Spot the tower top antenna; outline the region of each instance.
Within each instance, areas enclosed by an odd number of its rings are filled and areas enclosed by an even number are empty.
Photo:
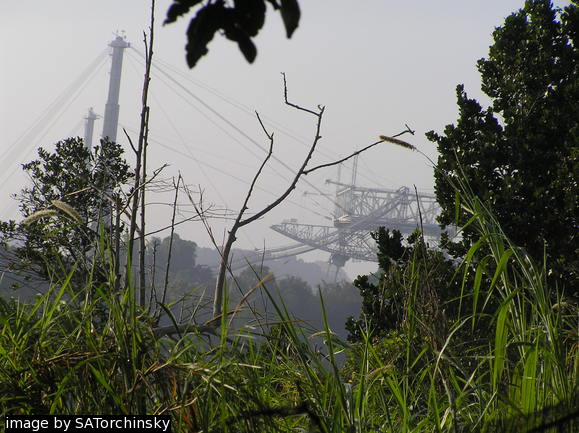
[[[130,43],[126,41],[126,36],[123,30],[123,34],[119,34],[119,32],[116,33],[116,36],[114,40],[110,42],[108,46],[112,47],[113,48],[126,48],[130,47]]]

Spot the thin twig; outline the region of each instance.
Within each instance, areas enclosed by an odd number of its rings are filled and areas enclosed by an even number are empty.
[[[115,199],[108,194],[108,193],[93,185],[91,185],[90,188],[97,192],[104,198],[113,204],[117,204],[116,203]],[[130,218],[131,214],[126,210],[126,205],[123,209],[119,209],[118,212],[121,213]],[[141,234],[141,229],[137,225],[135,229],[137,233]]]
[[[147,35],[143,31],[143,39],[147,61],[145,78],[150,83],[150,72],[153,54],[154,32],[154,16],[155,0],[151,0],[151,8],[149,46],[147,44]],[[143,106],[145,109],[145,129],[143,138],[142,153],[142,184],[147,185],[147,156],[149,129],[150,109],[147,103],[147,95],[144,95]],[[145,236],[141,236],[139,240],[139,251],[140,303],[143,308],[146,302],[146,292],[145,257],[146,249]],[[145,233],[146,221],[146,188],[143,188],[141,192],[141,230]],[[147,91],[149,84],[147,82]]]
[[[256,113],[257,118],[264,132],[268,138],[270,143],[268,153],[262,162],[251,183],[242,206],[234,223],[228,235],[227,240],[223,249],[222,257],[218,277],[216,283],[216,290],[214,298],[214,302],[213,311],[215,316],[221,313],[221,304],[223,300],[223,292],[225,285],[226,272],[228,265],[229,256],[232,246],[236,239],[237,230],[244,225],[242,220],[244,213],[247,209],[247,205],[252,194],[256,183],[273,152],[273,148],[274,140],[273,133],[269,134],[257,112]]]
[[[137,221],[137,213],[139,202],[139,192],[141,185],[141,181],[145,176],[141,177],[143,149],[146,137],[146,129],[148,106],[148,94],[150,81],[153,50],[154,22],[154,14],[155,0],[151,0],[151,5],[150,42],[147,46],[146,34],[144,38],[145,44],[145,71],[142,90],[141,113],[141,120],[139,134],[138,145],[136,151],[135,181],[133,191],[133,202],[131,210],[127,251],[127,268],[125,278],[125,286],[129,285],[131,269],[129,265],[132,260],[133,251]]]
[[[413,135],[415,134],[415,130],[413,130],[406,124],[405,123],[406,130],[400,133],[393,136],[391,137],[397,137],[404,134],[405,133],[411,133],[409,134]]]
[[[165,272],[165,279],[164,283],[163,294],[161,303],[164,305],[168,286],[170,265],[171,263],[172,251],[174,236],[175,219],[179,188],[179,186],[181,179],[181,175],[179,172],[178,180],[175,189],[175,193],[172,216],[171,227],[170,239],[168,255],[166,267]]]
[[[379,140],[353,153],[346,157],[336,161],[316,166],[310,169],[304,170],[303,175],[307,175],[310,173],[319,169],[334,166],[340,164],[357,155],[383,142],[385,140]]]
[[[394,142],[397,144],[406,143],[392,137],[380,137],[380,141],[374,143],[359,151],[355,152],[351,155],[338,161],[317,166],[311,169],[306,169],[321,138],[320,132],[325,106],[318,106],[318,112],[300,106],[294,103],[289,102],[286,77],[282,72],[284,88],[284,98],[286,105],[313,115],[317,118],[315,135],[313,139],[308,152],[301,165],[287,189],[276,199],[260,211],[244,219],[243,218],[256,183],[265,165],[271,156],[273,148],[273,134],[268,132],[258,113],[256,113],[259,122],[270,143],[270,148],[267,156],[256,173],[236,219],[231,229],[228,233],[227,239],[222,250],[217,248],[221,255],[221,262],[214,296],[213,321],[222,315],[222,303],[224,298],[225,284],[225,275],[228,269],[230,273],[229,256],[233,245],[236,240],[236,234],[239,229],[262,217],[284,201],[296,187],[301,177],[318,169],[338,164],[384,141]],[[396,136],[406,133],[415,133],[406,125],[407,129]],[[207,221],[202,217],[203,221],[207,228]]]
[[[141,236],[139,239],[139,269],[140,285],[139,283],[140,291],[140,304],[144,307],[146,300],[146,292],[145,257],[146,249],[145,236]],[[143,186],[147,185],[147,152],[149,128],[149,107],[147,107],[146,112],[145,132],[142,156],[142,184]],[[144,233],[146,225],[146,188],[142,188],[140,199],[141,199],[141,229]]]
[[[128,140],[131,147],[135,154],[136,155],[138,155],[138,152],[136,148],[135,148],[131,138],[127,132],[125,128],[123,128],[123,131],[125,135]]]
[[[391,141],[396,137],[400,136],[406,133],[409,133],[413,135],[415,131],[411,130],[409,126],[406,123],[405,125],[407,129],[391,137],[380,136],[380,140],[373,143],[359,150],[354,152],[348,156],[339,160],[332,162],[320,165],[307,170],[304,170],[303,174],[306,175],[310,173],[319,169],[334,166],[344,162],[357,155],[385,141]],[[404,143],[400,140],[396,140],[397,144]]]
[[[148,232],[144,235],[147,237],[154,234],[164,231],[174,226],[171,224],[155,230],[154,231]],[[194,220],[199,217],[196,215],[193,216],[177,222],[173,225],[175,226]],[[135,240],[141,239],[140,238],[140,236],[135,238]]]
[[[288,94],[287,87],[286,76],[284,72],[282,72],[284,87],[284,99],[286,104],[295,108],[302,111],[312,114],[317,117],[321,114],[320,112],[316,112],[312,110],[302,107],[296,104],[292,103],[288,101]],[[322,107],[318,106],[319,110],[319,111],[323,111]]]
[[[164,165],[155,170],[151,176],[147,181],[142,183],[135,189],[134,190],[134,187],[132,192],[126,196],[126,203],[124,209],[123,207],[123,211],[129,207],[130,201],[140,190],[146,187],[153,182],[158,175],[167,167],[169,166],[168,164],[164,164]]]
[[[244,226],[262,217],[276,207],[288,197],[291,192],[295,189],[298,182],[312,157],[318,143],[321,138],[320,132],[321,130],[321,124],[325,107],[319,107],[319,113],[315,113],[309,110],[288,102],[286,100],[286,104],[300,110],[312,113],[316,115],[317,119],[315,136],[309,151],[302,164],[291,183],[284,193],[278,197],[275,201],[247,219],[240,221],[240,227]],[[285,85],[285,74],[284,76],[284,87]]]
[[[256,111],[256,115],[259,122],[270,142],[268,153],[260,166],[253,179],[240,212],[236,221],[236,224],[240,222],[244,212],[247,210],[247,205],[255,187],[255,185],[265,166],[272,155],[273,151],[274,137],[273,133],[269,134],[264,125],[260,117],[258,112]]]
[[[151,289],[147,311],[149,315],[151,308],[152,305],[156,305],[158,301],[156,294],[156,272],[157,264],[156,266],[157,250],[159,244],[158,240],[154,238],[153,242],[153,246],[152,259],[153,260],[151,274]],[[153,297],[155,302],[153,304]]]

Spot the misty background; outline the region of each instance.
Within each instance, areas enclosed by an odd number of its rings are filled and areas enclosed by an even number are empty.
[[[407,123],[417,134],[408,140],[435,161],[435,146],[424,138],[426,130],[438,130],[456,120],[455,85],[463,82],[468,93],[483,103],[488,100],[482,95],[475,60],[487,55],[492,29],[523,4],[518,0],[388,2],[375,0],[354,3],[340,0],[303,1],[300,25],[291,40],[286,39],[279,14],[268,14],[264,28],[257,38],[258,56],[254,64],[247,64],[235,45],[217,36],[209,46],[209,52],[192,71],[187,68],[184,57],[185,33],[189,17],[170,25],[161,26],[171,0],[157,1],[154,61],[173,72],[174,76],[196,99],[162,75],[153,73],[150,97],[151,113],[148,164],[151,170],[168,163],[160,178],[169,181],[180,172],[193,191],[203,193],[204,204],[222,212],[236,212],[269,144],[253,112],[257,110],[275,136],[274,155],[292,167],[298,167],[315,133],[315,119],[284,105],[281,72],[287,73],[290,100],[305,107],[326,106],[320,145],[312,165],[335,160],[377,140],[379,135],[393,135],[404,130]],[[72,1],[2,1],[0,9],[0,218],[17,218],[17,203],[9,198],[27,182],[19,165],[34,159],[39,145],[49,149],[56,141],[71,136],[83,136],[84,119],[90,106],[102,117],[106,99],[110,64],[106,61],[87,72],[91,77],[65,106],[59,106],[54,120],[34,130],[35,123],[52,103],[107,47],[117,34],[125,36],[133,48],[126,50],[123,68],[118,141],[124,145],[128,161],[133,158],[122,128],[136,141],[139,119],[142,76],[143,31],[148,31],[149,3],[135,0]],[[235,247],[255,251],[293,243],[270,229],[271,225],[293,217],[301,223],[331,225],[333,185],[326,185],[326,179],[336,179],[336,168],[316,172],[304,179],[317,189],[301,180],[291,197],[269,215],[242,230]],[[424,156],[384,143],[361,156],[358,166],[357,185],[385,188],[416,185],[420,192],[433,192],[432,168]],[[248,212],[258,211],[285,188],[293,174],[274,160],[266,167]],[[167,226],[171,218],[170,194],[148,194],[150,231]],[[214,248],[200,221],[179,224],[177,234],[203,248]],[[347,279],[376,270],[376,264],[348,261],[342,278]],[[218,243],[222,242],[231,220],[218,218],[209,221]],[[317,251],[298,257],[302,261],[326,263],[329,254]],[[191,217],[193,210],[185,197],[180,198],[179,218]],[[342,168],[342,181],[350,181],[351,163]],[[95,141],[103,126],[101,117],[95,126]],[[168,230],[155,235],[162,238],[170,235]],[[569,2],[559,1],[554,4],[562,6]]]

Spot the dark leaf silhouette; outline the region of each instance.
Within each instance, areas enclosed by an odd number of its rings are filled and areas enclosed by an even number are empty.
[[[172,4],[167,12],[167,16],[163,24],[168,24],[176,21],[178,17],[179,17],[189,12],[190,8],[196,5],[203,0],[174,0],[174,3]]]
[[[224,36],[228,39],[237,42],[240,50],[248,62],[251,63],[255,60],[257,54],[257,50],[251,39],[251,37],[256,35],[263,24],[265,19],[265,5],[263,0],[248,0],[246,1],[235,1],[235,8],[227,8],[223,23]]]
[[[237,23],[233,22],[230,26],[226,27],[225,32],[226,37],[231,40],[236,41],[240,50],[248,62],[251,63],[254,61],[257,54],[257,50],[250,37],[244,30],[236,25]]]
[[[236,0],[234,3],[234,9],[235,19],[240,27],[244,30],[247,35],[251,37],[255,37],[263,26],[265,20],[266,6],[263,0]],[[243,51],[240,44],[240,49]]]
[[[212,40],[214,35],[222,26],[225,19],[226,13],[222,0],[215,3],[210,4],[199,10],[196,16],[191,21],[187,33],[188,42],[186,46],[187,57],[187,62],[190,68],[194,67],[197,62],[203,55],[207,54],[208,50],[207,45]]]
[[[249,37],[245,39],[241,39],[237,40],[239,48],[242,52],[248,62],[251,63],[255,60],[257,54],[257,50],[255,46]]]
[[[286,30],[287,37],[290,38],[298,26],[301,14],[299,6],[297,0],[281,0],[281,13],[282,17]]]
[[[278,10],[280,7],[280,6],[277,0],[267,0],[269,4],[270,3],[273,6],[274,10]]]
[[[222,30],[225,37],[230,40],[237,42],[239,48],[247,61],[252,63],[257,55],[257,49],[251,38],[257,36],[264,24],[266,13],[266,1],[272,5],[273,9],[281,12],[288,39],[298,27],[301,14],[297,0],[234,0],[228,3],[222,0],[200,5],[197,11],[195,17],[191,19],[187,32],[186,59],[190,68],[194,67],[202,56],[208,53],[208,46],[217,31]],[[200,4],[202,0],[174,0],[167,12],[165,24],[174,22],[180,17],[189,12],[191,8]]]

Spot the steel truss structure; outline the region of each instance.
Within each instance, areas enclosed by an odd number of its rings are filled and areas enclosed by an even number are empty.
[[[390,189],[359,187],[338,182],[329,181],[327,182],[337,185],[334,218],[334,226],[299,224],[296,219],[285,220],[280,224],[270,226],[273,230],[308,247],[329,252],[331,256],[331,262],[340,268],[349,259],[377,262],[375,242],[369,233],[382,226],[392,230],[397,230],[407,235],[419,228],[427,238],[436,239],[440,236],[441,230],[435,219],[440,211],[433,194],[418,193],[404,186],[396,190]]]

